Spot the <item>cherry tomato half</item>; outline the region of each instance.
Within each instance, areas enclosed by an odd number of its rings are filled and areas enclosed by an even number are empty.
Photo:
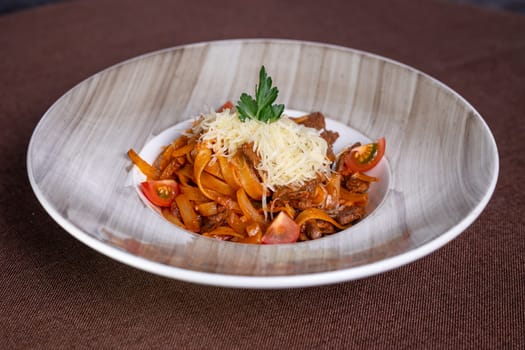
[[[217,111],[217,113],[220,113],[227,109],[232,110],[234,107],[233,103],[230,101],[226,101]]]
[[[163,207],[169,207],[178,193],[179,193],[179,187],[175,180],[151,180],[140,183],[140,187],[142,191],[149,201],[158,206]]]
[[[289,215],[284,212],[280,212],[276,218],[272,222],[266,231],[262,238],[262,244],[272,244],[289,243],[296,242],[299,236],[300,232],[300,227]]]
[[[345,170],[349,170],[351,172],[363,172],[371,169],[376,166],[383,156],[385,151],[386,146],[386,142],[384,136],[375,142],[356,147],[351,150],[344,158],[344,164]]]

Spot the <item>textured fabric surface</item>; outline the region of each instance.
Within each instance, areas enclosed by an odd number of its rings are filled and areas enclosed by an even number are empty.
[[[298,348],[525,348],[525,146],[525,17],[435,1],[394,0],[390,1],[224,1],[214,7],[205,1],[173,1],[77,0],[45,6],[0,17],[0,137],[2,170],[0,180],[0,349],[37,348],[179,348],[183,349]],[[255,37],[286,38],[325,42],[369,51],[404,62],[434,76],[460,93],[480,112],[495,135],[500,155],[500,175],[495,193],[484,212],[462,235],[431,255],[396,270],[361,280],[314,288],[282,290],[246,290],[209,287],[167,279],[136,270],[97,253],[74,239],[50,218],[32,194],[26,174],[26,150],[33,129],[48,107],[63,93],[87,77],[115,63],[140,54],[171,46],[207,40]]]

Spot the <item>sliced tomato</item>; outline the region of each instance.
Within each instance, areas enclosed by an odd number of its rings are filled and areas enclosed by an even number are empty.
[[[352,173],[368,171],[377,165],[382,158],[384,154],[386,146],[386,142],[384,136],[375,142],[356,147],[350,150],[350,152],[345,156],[343,160],[344,164],[344,169]]]
[[[158,206],[163,207],[169,207],[179,192],[179,187],[176,181],[172,180],[151,180],[140,183],[140,187],[142,191],[149,201]]]
[[[230,101],[226,101],[217,111],[217,113],[220,113],[227,109],[228,109],[232,110],[234,107],[233,103]]]
[[[278,215],[272,222],[266,231],[262,238],[262,244],[272,244],[289,243],[296,242],[299,236],[300,232],[300,227],[289,215],[282,211]]]

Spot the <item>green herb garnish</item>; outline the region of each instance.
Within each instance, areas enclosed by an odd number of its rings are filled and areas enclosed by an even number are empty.
[[[259,75],[259,85],[255,89],[255,99],[246,93],[242,93],[236,107],[239,114],[240,121],[244,121],[248,118],[257,120],[268,123],[277,121],[281,116],[284,110],[284,105],[281,104],[271,105],[276,99],[279,91],[278,91],[277,87],[271,87],[272,83],[272,79],[267,74],[264,66],[262,66]]]

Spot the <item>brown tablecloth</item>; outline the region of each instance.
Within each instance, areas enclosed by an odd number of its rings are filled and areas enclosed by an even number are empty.
[[[213,5],[205,1],[174,1],[76,0],[0,16],[0,182],[2,190],[0,214],[0,348],[184,348],[478,348],[525,348],[525,62],[525,16],[435,1],[390,0],[386,1],[244,1],[224,0]],[[210,287],[159,277],[127,266],[98,253],[73,238],[49,217],[32,193],[26,174],[26,150],[33,129],[48,107],[67,90],[85,78],[117,62],[150,51],[181,44],[217,39],[259,37],[300,39],[331,43],[369,51],[407,63],[441,80],[463,95],[482,114],[495,136],[500,154],[500,176],[494,196],[481,216],[458,238],[429,256],[394,271],[356,281],[314,288],[279,290],[245,290]]]

